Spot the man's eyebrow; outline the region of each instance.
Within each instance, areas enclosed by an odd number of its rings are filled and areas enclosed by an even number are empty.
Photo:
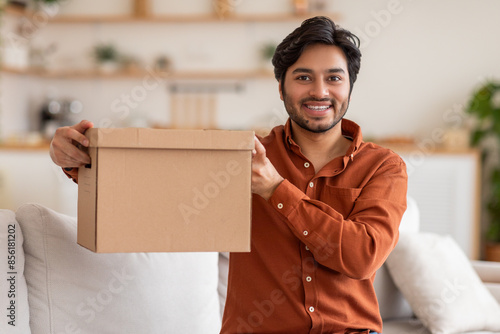
[[[333,68],[326,71],[329,73],[345,73],[345,70],[342,68]]]
[[[313,73],[313,70],[308,68],[297,68],[291,72],[293,73],[291,74],[302,73]],[[325,71],[328,73],[345,73],[345,70],[342,68],[332,68]]]
[[[293,70],[292,74],[299,73],[311,73],[313,72],[312,69],[304,68],[295,68],[297,69]]]

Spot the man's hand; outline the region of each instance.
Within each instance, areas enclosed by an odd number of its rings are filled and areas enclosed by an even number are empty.
[[[252,183],[252,192],[261,196],[267,201],[272,195],[280,183],[284,180],[266,156],[266,150],[260,141],[255,136],[255,148],[252,154],[252,175],[251,179]]]
[[[91,163],[89,155],[75,146],[79,144],[85,147],[88,147],[89,143],[88,139],[83,135],[86,130],[93,127],[93,123],[85,120],[75,125],[58,128],[51,142],[50,149],[50,155],[55,164],[62,167],[78,167]]]

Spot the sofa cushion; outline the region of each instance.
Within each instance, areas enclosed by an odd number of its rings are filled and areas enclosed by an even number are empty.
[[[431,334],[425,326],[417,318],[412,317],[410,318],[401,319],[390,321],[384,321],[383,328],[383,334]]]
[[[460,333],[476,331],[500,331],[500,307],[481,281],[466,256],[457,244],[451,237],[428,233],[402,233],[397,246],[389,257],[386,263],[395,283],[408,301],[414,312],[431,333]]]
[[[26,277],[28,285],[32,334],[64,333],[218,333],[220,329],[219,301],[217,292],[218,272],[218,253],[150,253],[96,254],[76,244],[76,219],[55,212],[42,206],[30,204],[17,209],[17,218],[25,235]]]
[[[398,289],[392,279],[386,265],[384,265],[377,271],[374,283],[374,287],[379,305],[379,309],[381,316],[384,321],[394,319],[407,318],[413,316],[413,311],[401,292]]]
[[[27,334],[31,333],[29,325],[29,316],[28,295],[25,277],[24,275],[25,259],[23,248],[23,234],[15,218],[15,212],[8,210],[0,210],[0,271],[1,275],[0,284],[0,296],[1,310],[0,333],[21,334]]]
[[[384,322],[383,329],[383,334],[431,334],[427,328],[416,318],[408,318],[406,319],[401,319],[393,321]],[[487,331],[476,331],[472,332],[458,332],[461,334],[498,334],[498,333]]]
[[[373,283],[379,304],[380,313],[383,320],[406,318],[413,316],[412,309],[402,294],[395,285],[389,273],[386,265],[383,265],[377,272]],[[407,208],[403,216],[399,229],[400,232],[408,232],[417,233],[419,229],[420,217],[419,210],[416,202],[413,198],[409,197],[407,199]]]

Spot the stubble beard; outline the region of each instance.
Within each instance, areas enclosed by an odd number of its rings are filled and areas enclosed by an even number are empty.
[[[293,103],[287,94],[283,91],[284,102],[285,108],[291,120],[293,121],[303,129],[315,133],[323,133],[328,131],[337,125],[342,119],[345,115],[347,111],[348,107],[348,103],[344,103],[340,105],[340,111],[336,112],[338,104],[332,99],[319,99],[309,98],[300,100],[297,106],[300,108],[304,103],[309,102],[330,102],[334,111],[334,116],[332,122],[329,124],[322,125],[318,125],[314,128],[310,123],[309,125],[310,121],[303,116],[298,112],[297,107]]]

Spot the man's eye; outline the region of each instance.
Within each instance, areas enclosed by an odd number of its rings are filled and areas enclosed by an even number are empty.
[[[307,76],[303,75],[302,76],[298,76],[297,79],[297,80],[306,81],[311,79]]]
[[[333,76],[328,79],[331,81],[341,81],[341,78],[338,76]]]

